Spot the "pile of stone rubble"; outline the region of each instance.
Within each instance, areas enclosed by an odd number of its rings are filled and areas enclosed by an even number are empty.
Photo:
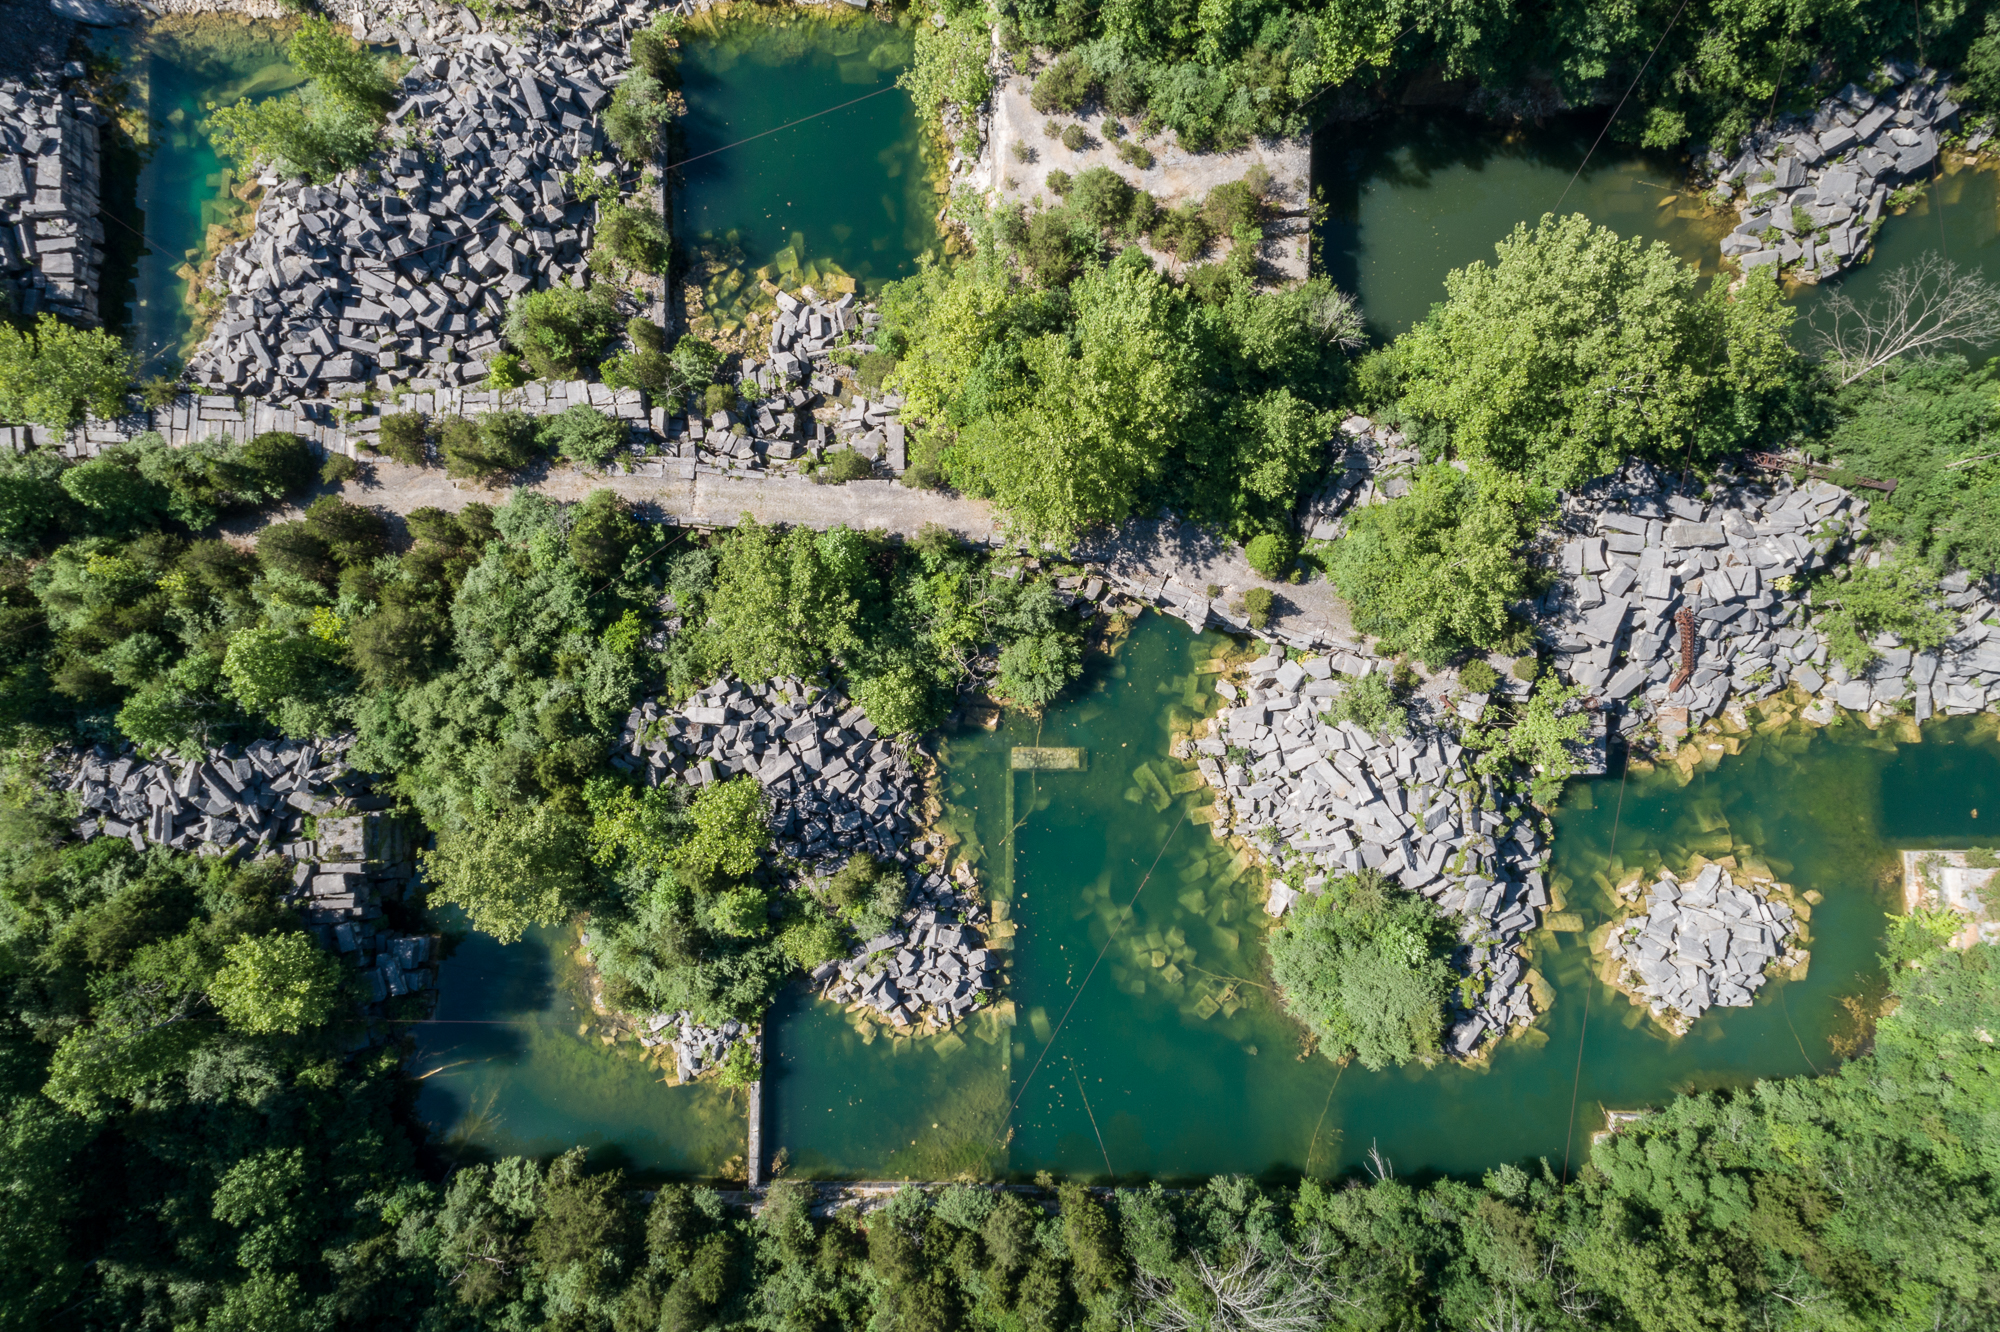
[[[1212,830],[1218,838],[1239,834],[1277,866],[1301,858],[1318,867],[1295,886],[1274,880],[1266,910],[1281,916],[1302,892],[1322,892],[1328,877],[1366,867],[1380,871],[1460,918],[1462,946],[1454,962],[1485,983],[1470,1009],[1457,1014],[1447,1043],[1453,1055],[1469,1056],[1488,1032],[1532,1021],[1533,1011],[1518,944],[1550,901],[1544,875],[1547,853],[1541,831],[1531,819],[1478,808],[1485,795],[1465,765],[1462,747],[1438,729],[1385,740],[1348,721],[1332,727],[1319,715],[1345,687],[1335,670],[1366,670],[1367,658],[1318,656],[1289,661],[1271,654],[1242,668],[1243,689],[1221,680],[1217,689],[1236,704],[1221,713],[1214,733],[1197,741],[1198,768],[1223,797]]]
[[[852,292],[828,300],[806,286],[796,296],[779,288],[773,292],[780,313],[772,327],[769,361],[745,360],[734,376],[747,405],[742,409],[666,420],[664,411],[656,408],[656,427],[666,439],[665,454],[723,470],[779,471],[807,459],[817,461],[831,448],[848,448],[900,475],[907,465],[905,428],[899,419],[902,397],[890,394],[875,402],[856,391],[836,413],[828,400],[841,390],[830,358],[834,348],[866,352],[874,345],[854,338],[881,320],[872,306],[858,305]]]
[[[734,1045],[755,1041],[755,1032],[752,1026],[730,1019],[715,1027],[701,1025],[690,1012],[680,1011],[670,1014],[654,1014],[644,1021],[639,1039],[641,1046],[650,1050],[666,1047],[673,1057],[678,1081],[685,1083],[720,1067]]]
[[[197,385],[287,399],[383,376],[432,388],[479,378],[498,349],[506,298],[557,283],[581,284],[593,234],[592,206],[572,200],[567,180],[604,142],[594,120],[625,71],[628,33],[649,21],[650,8],[635,0],[593,26],[570,34],[482,32],[478,20],[462,8],[431,25],[414,16],[406,24],[418,62],[405,77],[392,124],[414,116],[423,142],[386,150],[364,172],[331,185],[272,183],[251,236],[217,258],[217,282],[227,292],[223,316],[188,368]]]
[[[54,313],[93,325],[98,319],[98,279],[105,236],[99,206],[101,112],[56,86],[31,86],[10,78],[0,83],[0,213],[7,225],[0,229],[0,264],[20,314]]]
[[[1649,1002],[1655,1015],[1691,1021],[1710,1007],[1746,1007],[1765,980],[1765,967],[1787,957],[1787,942],[1799,929],[1790,906],[1735,883],[1721,864],[1705,865],[1693,880],[1684,883],[1664,871],[1647,895],[1647,910],[1618,924],[1606,943],[1606,952],[1623,963],[1622,983]]]
[[[1311,541],[1334,541],[1347,530],[1342,516],[1351,509],[1391,499],[1409,493],[1411,472],[1421,463],[1420,451],[1408,446],[1402,433],[1377,424],[1364,417],[1352,416],[1343,421],[1333,447],[1341,452],[1342,468],[1304,505],[1299,527]]]
[[[1840,562],[1867,531],[1868,502],[1826,481],[1793,482],[1788,476],[1715,482],[1703,497],[1676,494],[1669,478],[1637,462],[1564,498],[1564,539],[1553,555],[1559,577],[1534,609],[1537,625],[1557,649],[1560,670],[1602,704],[1622,713],[1620,730],[1630,733],[1651,719],[1672,739],[1720,713],[1732,696],[1758,698],[1793,684],[1853,711],[1907,699],[1917,719],[1977,712],[2000,699],[2000,632],[1982,622],[1995,611],[1987,589],[1958,573],[1945,580],[1947,607],[1959,613],[1959,628],[1937,652],[1913,652],[1888,635],[1875,642],[1880,656],[1859,679],[1828,657],[1828,646],[1807,621],[1802,579]]]
[[[85,814],[74,829],[84,841],[101,835],[125,838],[141,849],[148,843],[215,853],[241,848],[259,856],[290,849],[303,814],[323,814],[359,796],[366,782],[340,762],[341,746],[313,742],[259,740],[239,748],[231,746],[185,760],[166,758],[143,760],[128,749],[120,754],[102,745],[77,756],[65,788],[77,792]]]
[[[1871,247],[1873,230],[1891,191],[1901,184],[1926,182],[1936,169],[1940,134],[1956,121],[1958,108],[1948,83],[1934,71],[1891,60],[1869,90],[1850,84],[1808,116],[1788,115],[1742,138],[1734,158],[1710,151],[1705,165],[1716,174],[1715,195],[1734,201],[1742,222],[1720,243],[1724,257],[1735,257],[1745,271],[1775,264],[1797,280],[1818,282],[1863,259]]]
[[[981,996],[999,985],[1001,958],[975,926],[960,921],[960,911],[923,905],[907,915],[901,927],[864,942],[848,960],[823,963],[810,974],[825,999],[841,1004],[860,1003],[876,1010],[898,1028],[929,1018],[939,1026],[948,1026],[982,1004]]]
[[[920,815],[921,785],[907,755],[889,740],[880,738],[862,709],[826,688],[789,676],[760,685],[717,680],[675,712],[663,712],[651,701],[628,715],[621,740],[626,752],[612,761],[628,772],[645,772],[651,785],[678,778],[700,786],[746,772],[759,779],[771,801],[772,825],[779,849],[792,860],[828,867],[864,850],[882,860],[905,861]]]

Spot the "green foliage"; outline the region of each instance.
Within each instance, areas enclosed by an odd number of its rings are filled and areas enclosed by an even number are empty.
[[[979,265],[927,271],[885,292],[882,344],[901,358],[893,380],[909,402],[905,418],[927,422],[912,452],[918,462],[935,457],[955,487],[997,499],[1019,531],[1060,546],[1084,530],[1163,503],[1245,536],[1288,520],[1299,490],[1317,476],[1334,423],[1331,401],[1343,377],[1344,349],[1360,331],[1353,305],[1322,281],[1263,295],[1245,286],[1212,303],[1192,299],[1129,251],[1112,265],[1079,272],[1065,291],[1041,290]],[[1059,217],[1081,228],[1088,247],[1102,243],[1095,225],[1068,207],[1033,221]]]
[[[537,436],[541,445],[552,454],[586,466],[601,467],[626,440],[625,422],[607,416],[596,408],[578,403],[553,416],[542,419]]]
[[[1081,152],[1090,146],[1092,140],[1081,124],[1073,122],[1063,128],[1059,137],[1064,147],[1073,152]]]
[[[487,413],[476,418],[457,416],[445,419],[440,436],[439,451],[449,476],[485,478],[518,471],[528,466],[539,455],[540,427],[536,417],[514,409]]]
[[[373,148],[379,123],[367,113],[324,95],[310,85],[301,91],[260,101],[243,100],[233,105],[214,109],[208,124],[217,152],[248,172],[268,164],[283,174],[321,182],[330,181],[365,158]]]
[[[68,462],[58,451],[36,450],[0,453],[0,555],[15,560],[36,553],[59,532],[71,505],[69,489],[60,482]]]
[[[666,223],[657,208],[628,202],[615,204],[601,209],[596,241],[618,266],[650,274],[664,273],[671,256],[671,241]]]
[[[326,1024],[347,994],[346,970],[335,956],[318,947],[309,934],[287,932],[239,939],[224,950],[224,962],[208,983],[208,995],[218,1012],[232,1025],[256,1034],[291,1033]]]
[[[1076,54],[1069,52],[1052,63],[1035,79],[1030,92],[1031,105],[1042,115],[1075,114],[1094,93],[1094,79],[1090,70]]]
[[[992,35],[985,15],[973,6],[954,6],[942,12],[947,21],[942,27],[927,21],[915,26],[914,63],[898,77],[897,84],[910,92],[921,125],[940,125],[947,104],[968,112],[985,104],[994,86],[988,66],[992,50]]]
[[[873,461],[850,448],[827,450],[820,465],[810,473],[815,484],[843,484],[849,481],[867,479],[875,473]]]
[[[1832,656],[1857,675],[1881,655],[1871,640],[1884,633],[1895,635],[1905,646],[1917,651],[1935,650],[1950,636],[1958,617],[1942,605],[1943,593],[1935,573],[1914,555],[1899,552],[1874,567],[1856,565],[1846,580],[1823,578],[1815,582],[1811,594],[1817,627],[1825,638]]]
[[[584,856],[585,826],[571,812],[550,802],[525,809],[515,808],[469,817],[463,825],[438,831],[435,847],[418,852],[434,902],[462,907],[475,928],[505,943],[519,940],[529,927],[559,924],[582,901],[588,885]]]
[[[395,93],[379,59],[326,18],[310,15],[304,18],[286,46],[288,62],[326,93],[355,107],[383,107],[391,101]]]
[[[722,542],[716,587],[709,600],[710,631],[719,662],[745,681],[763,681],[779,675],[814,676],[836,654],[856,644],[862,572],[851,557],[860,537],[842,526],[818,535],[805,528],[778,529],[759,524],[747,516]]]
[[[1455,940],[1437,906],[1373,872],[1365,870],[1329,882],[1320,893],[1302,894],[1269,940],[1272,971],[1286,1009],[1312,1032],[1325,1056],[1338,1062],[1352,1055],[1370,1070],[1439,1057],[1445,1004],[1455,978],[1445,956]]]
[[[1288,534],[1267,532],[1252,538],[1245,548],[1245,557],[1253,569],[1266,578],[1277,579],[1285,575],[1297,553],[1296,543]]]
[[[1574,214],[1561,220],[1546,214],[1532,231],[1523,224],[1496,246],[1498,262],[1455,269],[1446,278],[1447,299],[1395,346],[1407,412],[1437,427],[1460,458],[1488,460],[1542,485],[1568,488],[1610,471],[1627,455],[1700,461],[1782,438],[1800,422],[1804,372],[1787,339],[1792,316],[1769,274],[1754,274],[1733,298],[1721,278],[1697,293],[1697,273],[1658,241],[1648,248]]]
[[[1400,736],[1407,732],[1408,722],[1407,710],[1387,674],[1377,671],[1348,681],[1322,714],[1329,726],[1350,722],[1379,737]]]
[[[429,430],[424,417],[416,412],[389,413],[381,417],[378,437],[381,451],[396,461],[413,466],[422,466],[426,460]]]
[[[1840,391],[1834,400],[1835,425],[1811,450],[1856,476],[1898,481],[1893,494],[1871,496],[1869,527],[1941,568],[1961,567],[1983,577],[2000,570],[2000,394],[1992,368],[1970,369],[1961,357],[1896,362]]]
[[[1482,725],[1465,728],[1460,737],[1466,748],[1477,752],[1475,771],[1484,776],[1505,776],[1514,764],[1528,769],[1533,797],[1544,808],[1554,807],[1566,781],[1577,772],[1579,766],[1574,748],[1585,732],[1589,717],[1575,706],[1583,691],[1577,686],[1563,684],[1551,673],[1540,679],[1526,703],[1490,701]]]
[[[1528,592],[1531,580],[1523,546],[1552,511],[1553,497],[1520,476],[1480,462],[1463,471],[1443,462],[1418,469],[1408,494],[1384,504],[1365,507],[1352,516],[1349,532],[1334,544],[1326,559],[1330,578],[1352,607],[1356,627],[1379,637],[1385,651],[1410,653],[1435,667],[1465,650],[1499,647],[1512,633],[1508,606]]]
[[[674,113],[675,98],[667,82],[642,65],[631,70],[624,81],[614,89],[611,103],[605,110],[602,121],[605,131],[618,153],[628,162],[640,167],[653,163],[661,152],[665,128]]]
[[[570,555],[587,575],[597,579],[607,579],[620,572],[628,555],[641,537],[641,529],[614,491],[599,489],[591,492],[575,510],[570,535]]]
[[[603,289],[595,287],[585,290],[563,284],[542,290],[523,292],[509,300],[502,336],[523,356],[538,378],[574,379],[597,357],[619,325],[616,309]]]
[[[1275,604],[1275,594],[1268,588],[1254,587],[1244,592],[1242,600],[1246,619],[1252,628],[1262,629],[1267,626]]]
[[[1494,689],[1500,678],[1497,671],[1484,659],[1474,659],[1462,665],[1458,671],[1459,685],[1469,693],[1480,694],[1489,693]]]
[[[704,787],[689,807],[690,833],[669,850],[666,857],[685,882],[701,891],[715,891],[730,880],[740,880],[753,872],[770,841],[767,802],[761,785],[752,777],[745,775]]]
[[[0,325],[0,419],[64,429],[83,421],[86,411],[104,419],[122,416],[134,369],[133,357],[120,341],[103,329],[77,329],[48,314],[40,314],[32,330],[24,331],[11,324]]]

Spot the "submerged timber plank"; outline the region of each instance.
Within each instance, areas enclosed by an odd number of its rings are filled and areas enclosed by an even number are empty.
[[[1014,747],[1011,752],[1011,769],[1017,771],[1083,771],[1087,766],[1085,749],[1061,747]]]

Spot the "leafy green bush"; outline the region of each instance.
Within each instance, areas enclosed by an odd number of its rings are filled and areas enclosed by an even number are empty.
[[[1589,718],[1575,706],[1582,690],[1549,674],[1542,678],[1525,704],[1509,699],[1495,699],[1486,710],[1486,727],[1465,727],[1460,737],[1466,748],[1476,752],[1475,771],[1484,776],[1504,777],[1516,765],[1530,772],[1532,799],[1546,809],[1554,806],[1567,779],[1579,770],[1573,746],[1583,735]]]
[[[515,472],[529,465],[538,454],[536,418],[519,411],[490,412],[477,418],[453,417],[446,420],[440,433],[439,451],[448,475],[456,477],[486,477]]]
[[[509,303],[503,329],[504,338],[523,355],[538,378],[574,379],[596,358],[619,325],[618,314],[608,294],[599,288],[583,290],[564,285],[518,294]]]
[[[422,414],[414,412],[386,414],[381,418],[378,437],[380,450],[394,460],[408,465],[419,466],[424,464],[427,456],[428,426]]]
[[[1120,160],[1129,166],[1142,171],[1150,169],[1155,165],[1155,155],[1136,139],[1126,138],[1118,141],[1115,146],[1115,151]]]
[[[1369,869],[1328,882],[1321,893],[1303,893],[1269,938],[1272,973],[1286,1010],[1312,1033],[1325,1057],[1338,1061],[1352,1054],[1369,1070],[1434,1058],[1439,1054],[1445,1006],[1456,977],[1446,958],[1456,938],[1437,906]]]
[[[1060,136],[1060,140],[1064,147],[1073,152],[1082,152],[1091,145],[1091,137],[1081,124],[1073,122],[1064,128]]]
[[[551,453],[574,462],[601,467],[626,440],[626,423],[585,404],[574,404],[558,415],[543,418],[539,433],[540,443]]]
[[[1060,197],[1066,196],[1072,187],[1073,177],[1066,171],[1058,168],[1050,170],[1045,176],[1044,184],[1051,194]]]
[[[1942,605],[1943,592],[1935,572],[1914,555],[1903,554],[1884,559],[1878,567],[1855,566],[1847,579],[1822,578],[1814,583],[1811,595],[1816,624],[1827,641],[1830,655],[1853,673],[1859,674],[1881,655],[1871,640],[1882,632],[1896,635],[1907,647],[1919,651],[1936,650],[1952,632],[1957,616]]]
[[[1289,534],[1266,532],[1254,537],[1245,548],[1246,560],[1256,572],[1265,577],[1275,579],[1283,577],[1296,555],[1296,543]]]
[[[1275,602],[1274,595],[1269,588],[1255,587],[1246,591],[1243,596],[1243,606],[1246,618],[1252,628],[1261,629],[1267,627]]]
[[[1408,731],[1408,714],[1391,679],[1381,671],[1371,673],[1345,682],[1341,691],[1330,703],[1323,715],[1329,726],[1349,722],[1379,737],[1400,736]]]
[[[1041,115],[1074,114],[1083,106],[1094,90],[1095,80],[1089,69],[1076,53],[1066,53],[1050,65],[1037,77],[1030,90],[1031,105]]]
[[[612,100],[602,116],[603,127],[614,147],[625,160],[636,165],[647,165],[655,161],[661,152],[665,128],[674,113],[674,97],[661,79],[642,68],[634,68],[613,92]]]
[[[1498,683],[1500,677],[1495,669],[1484,659],[1472,659],[1458,669],[1459,684],[1466,692],[1477,694],[1490,693]]]
[[[1155,246],[1169,254],[1179,263],[1186,264],[1200,258],[1215,238],[1214,229],[1200,205],[1190,201],[1156,213],[1149,234]]]
[[[218,1012],[233,1026],[257,1034],[293,1033],[326,1024],[349,995],[348,979],[353,969],[342,966],[337,956],[319,947],[310,934],[296,931],[241,938],[226,949],[224,961],[209,983],[208,993]]]
[[[0,420],[66,429],[83,421],[86,411],[106,420],[124,414],[124,397],[131,385],[134,362],[123,343],[103,329],[77,329],[43,313],[31,331],[23,331],[10,324],[0,324]]]
[[[305,87],[290,94],[258,100],[247,98],[213,111],[208,127],[218,152],[247,172],[268,161],[285,174],[326,181],[364,160],[372,150],[385,107],[394,93],[379,60],[322,17],[307,17],[286,48],[289,61],[309,78]]]
[[[70,492],[59,481],[68,463],[58,451],[37,449],[24,452],[0,451],[0,556],[19,560],[39,552],[47,539],[60,533],[71,508]]]
[[[658,208],[627,202],[621,202],[602,209],[597,230],[597,242],[616,264],[650,274],[664,273],[670,259],[671,243],[667,226]]]
[[[1860,476],[1898,481],[1893,493],[1871,495],[1869,527],[1943,570],[1959,566],[1981,576],[2000,571],[2000,451],[1993,442],[2000,427],[2000,400],[1994,366],[1971,368],[1961,356],[1892,361],[1884,370],[1843,388],[1834,399],[1835,422],[1824,437],[1809,447],[1814,455],[1835,460],[1843,470]]]
[[[870,478],[874,472],[874,462],[851,449],[831,449],[826,452],[820,466],[813,470],[812,479],[817,484],[843,484],[849,481]]]
[[[738,393],[735,385],[721,382],[707,384],[702,393],[702,408],[703,414],[710,417],[719,412],[734,412],[738,406]]]
[[[339,486],[362,478],[364,471],[360,463],[351,456],[331,451],[319,469],[319,478],[323,484]]]
[[[601,368],[603,382],[615,388],[637,388],[656,398],[669,394],[675,386],[675,373],[671,357],[665,352],[665,332],[653,321],[642,316],[635,316],[626,323],[627,348],[606,359]]]
[[[1408,653],[1437,666],[1469,648],[1483,650],[1509,645],[1517,634],[1508,607],[1528,592],[1531,578],[1523,545],[1552,510],[1553,498],[1518,475],[1481,463],[1463,472],[1443,462],[1418,470],[1409,493],[1390,502],[1365,507],[1352,516],[1349,532],[1334,544],[1326,559],[1330,578],[1353,609],[1356,627],[1381,639],[1383,650]]]

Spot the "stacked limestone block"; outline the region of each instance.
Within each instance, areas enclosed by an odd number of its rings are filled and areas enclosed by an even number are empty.
[[[4,209],[6,228],[0,231],[0,261],[23,314],[55,313],[89,325],[99,321],[98,288],[105,234],[99,214],[101,112],[63,88],[30,85],[10,79],[0,83],[0,209]]]

